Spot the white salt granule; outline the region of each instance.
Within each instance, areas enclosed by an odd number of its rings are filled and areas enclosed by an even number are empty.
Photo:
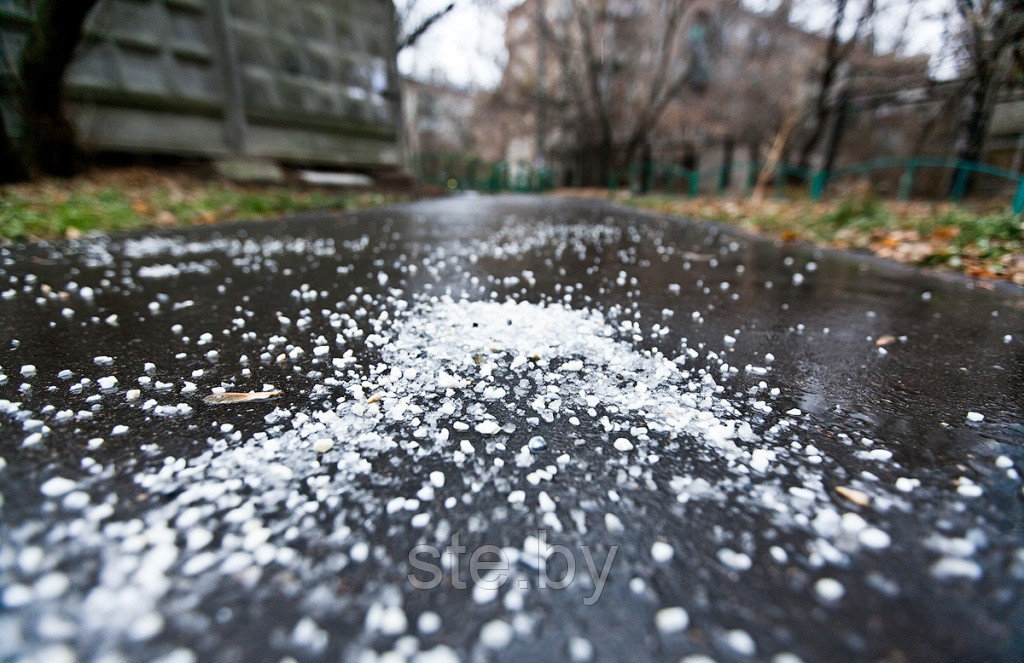
[[[569,639],[568,646],[568,651],[570,659],[576,663],[583,663],[592,659],[593,655],[593,645],[586,639],[578,636],[574,636]]]
[[[980,579],[982,575],[982,570],[979,564],[971,560],[953,557],[943,557],[930,567],[932,575],[938,579],[943,580],[963,579],[974,580]]]
[[[418,616],[417,623],[417,630],[424,635],[429,635],[438,631],[442,625],[442,621],[439,615],[435,612],[429,611],[425,611]]]
[[[62,477],[54,477],[44,482],[40,487],[40,492],[47,497],[56,497],[61,496],[75,489],[77,485],[75,481]]]
[[[485,648],[493,650],[503,649],[511,643],[513,636],[513,631],[511,626],[507,622],[500,620],[492,620],[484,625],[481,629],[479,636],[479,640]]]
[[[474,427],[477,432],[486,435],[491,435],[501,430],[500,425],[491,420],[485,420]]]
[[[835,602],[842,598],[845,593],[845,589],[841,583],[833,578],[825,577],[819,579],[815,584],[815,591],[821,600],[828,602]]]
[[[752,560],[747,554],[726,548],[718,550],[717,557],[720,562],[731,569],[739,571],[746,571],[752,567]]]
[[[676,606],[661,609],[656,613],[654,619],[657,629],[664,634],[672,634],[685,630],[689,623],[689,616],[686,610],[681,607]]]
[[[652,544],[651,555],[655,562],[660,563],[664,563],[670,561],[674,554],[674,550],[670,544],[662,541],[656,541]]]
[[[725,635],[725,639],[728,646],[738,653],[745,656],[753,656],[756,652],[756,646],[752,638],[746,631],[739,629],[735,629],[728,631]]]

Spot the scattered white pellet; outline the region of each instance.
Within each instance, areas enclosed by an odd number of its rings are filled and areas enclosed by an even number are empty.
[[[493,620],[485,624],[481,629],[479,637],[481,643],[485,648],[493,650],[503,649],[511,643],[513,636],[513,629],[507,622],[500,620]]]
[[[983,493],[982,487],[965,477],[961,477],[958,481],[957,491],[961,496],[972,498],[980,497]]]
[[[593,646],[589,640],[579,636],[574,636],[569,639],[568,646],[568,651],[570,659],[575,663],[584,663],[591,660],[593,656]]]
[[[886,449],[875,448],[869,451],[865,454],[870,460],[885,461],[891,460],[893,456],[892,452]]]
[[[916,488],[920,486],[920,480],[915,478],[900,477],[896,479],[895,484],[896,489],[905,493],[910,493]]]
[[[437,632],[442,625],[442,621],[439,615],[435,612],[429,611],[425,611],[418,616],[417,623],[417,630],[424,635],[430,635]]]
[[[477,432],[486,435],[490,435],[496,433],[501,430],[500,424],[492,420],[486,420],[479,423],[474,427]]]
[[[620,532],[624,530],[622,522],[618,517],[611,513],[606,513],[604,517],[605,527],[607,531],[611,533]]]
[[[887,532],[875,527],[869,527],[858,532],[857,537],[860,544],[868,548],[875,549],[883,549],[888,547],[891,542],[891,538]]]
[[[407,628],[407,619],[405,614],[401,607],[397,606],[387,606],[382,608],[379,614],[377,625],[379,632],[385,635],[399,635],[405,632]]]
[[[734,570],[741,571],[749,570],[752,566],[752,560],[747,554],[726,548],[718,550],[717,556],[718,560],[724,565]]]
[[[546,491],[541,491],[538,495],[538,507],[543,512],[552,512],[556,510],[556,504]]]
[[[689,616],[686,610],[681,607],[676,606],[661,609],[657,611],[654,617],[654,621],[657,628],[662,634],[671,634],[680,632],[686,629],[689,623]]]
[[[44,496],[51,497],[58,497],[66,494],[73,490],[77,487],[77,483],[69,479],[62,477],[54,477],[44,482],[40,487],[40,491]]]
[[[932,575],[938,579],[943,580],[948,580],[961,578],[972,580],[977,580],[981,578],[982,574],[982,570],[979,564],[971,560],[954,557],[943,557],[930,567]]]
[[[751,453],[751,458],[749,464],[751,468],[758,472],[764,472],[768,469],[773,454],[767,450],[758,448],[756,448]]]
[[[756,652],[756,645],[752,638],[746,631],[739,629],[735,629],[728,631],[725,635],[725,640],[729,647],[738,653],[745,656],[753,656]]]
[[[816,581],[815,586],[815,591],[820,599],[826,602],[834,602],[840,600],[845,593],[845,589],[841,583],[833,578],[827,577],[823,577]]]
[[[655,562],[660,563],[664,563],[670,561],[674,555],[674,548],[669,544],[662,541],[656,541],[652,544],[651,555]]]

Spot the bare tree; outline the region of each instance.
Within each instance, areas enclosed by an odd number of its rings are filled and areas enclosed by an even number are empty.
[[[720,58],[729,65],[722,66],[700,100],[685,99],[682,103],[689,108],[703,108],[699,121],[707,127],[713,117],[717,121],[721,139],[725,144],[733,140],[747,148],[749,161],[754,167],[767,154],[769,162],[781,159],[783,150],[800,115],[801,88],[809,78],[815,54],[813,37],[793,26],[789,20],[789,7],[784,3],[774,14],[755,16],[739,7],[718,16],[724,30],[735,34],[724,46]]]
[[[848,0],[832,0],[832,14],[817,71],[816,92],[811,102],[806,119],[807,129],[799,151],[798,164],[805,169],[810,166],[811,157],[824,133],[832,109],[833,101],[838,95],[838,87],[843,83],[841,71],[848,62],[855,48],[859,45],[876,12],[876,0],[865,0],[858,14]],[[844,39],[844,31],[848,30],[851,19],[855,21],[852,34]]]
[[[605,183],[613,167],[630,162],[643,146],[667,106],[685,90],[701,89],[711,60],[712,27],[701,3],[682,0],[656,0],[649,2],[624,2],[569,0],[550,12],[540,13],[539,26],[558,75],[546,77],[546,96],[562,118],[561,132],[574,147],[584,182]],[[533,95],[530,85],[522,85],[522,92]]]
[[[399,25],[399,33],[396,52],[413,46],[435,24],[451,12],[455,7],[454,1],[448,3],[439,9],[422,16],[418,16],[420,3],[418,0],[395,1],[395,7]]]
[[[1015,62],[1020,62],[1024,39],[1024,4],[1018,0],[956,0],[957,13],[962,22],[962,47],[961,74],[966,86],[965,112],[963,120],[962,141],[957,157],[964,160],[976,161],[981,158],[995,106],[996,96]]]

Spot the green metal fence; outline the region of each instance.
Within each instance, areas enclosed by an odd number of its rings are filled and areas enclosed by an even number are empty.
[[[1024,213],[1024,175],[988,164],[931,157],[912,157],[908,159],[882,158],[825,171],[818,171],[782,164],[778,166],[772,176],[775,196],[782,199],[790,186],[802,189],[813,200],[820,200],[830,184],[848,177],[863,177],[879,171],[900,170],[897,197],[902,200],[910,199],[916,177],[923,168],[951,170],[952,183],[948,197],[956,203],[964,198],[972,175],[976,174],[999,178],[1015,185],[1011,208],[1014,214]],[[546,169],[537,169],[527,165],[506,162],[488,163],[469,155],[453,153],[425,154],[415,156],[412,165],[413,171],[421,181],[451,190],[536,192],[553,189],[552,171]],[[730,188],[734,173],[745,173],[745,189],[749,192],[754,186],[762,165],[754,162],[739,162],[711,169],[692,170],[670,163],[652,162],[647,164],[635,163],[628,168],[614,171],[609,176],[608,189],[613,192],[624,186],[634,191],[649,190],[696,196],[700,193],[702,183],[708,192],[723,194]]]
[[[951,170],[953,179],[949,197],[953,202],[959,202],[964,199],[972,174],[980,174],[1007,180],[1016,186],[1011,206],[1012,213],[1019,214],[1024,212],[1024,175],[989,164],[960,160],[929,157],[912,157],[908,159],[880,159],[829,171],[821,171],[815,174],[810,194],[812,199],[817,200],[821,198],[829,182],[848,176],[861,176],[871,172],[886,169],[902,169],[897,196],[902,200],[908,200],[912,193],[915,177],[922,168],[934,168]]]
[[[820,200],[830,183],[849,177],[862,177],[878,171],[901,169],[897,195],[900,200],[908,200],[913,190],[915,178],[923,168],[944,169],[951,171],[952,183],[948,199],[958,203],[965,197],[972,175],[977,174],[1006,180],[1015,186],[1011,209],[1014,214],[1024,213],[1024,175],[988,164],[960,160],[929,157],[913,157],[906,159],[882,158],[825,171],[818,171],[785,165],[778,166],[772,176],[776,197],[784,197],[786,186],[795,183],[806,190],[811,200]],[[746,168],[746,191],[753,189],[761,165],[754,163],[736,164],[697,171],[692,171],[672,164],[654,163],[645,168],[637,163],[627,169],[614,171],[609,178],[608,189],[616,192],[622,185],[639,192],[645,188],[676,193],[684,192],[691,197],[696,196],[704,182],[707,191],[722,194],[730,188],[732,173]]]
[[[692,198],[700,193],[702,183],[708,185],[706,191],[723,195],[730,187],[734,173],[744,172],[745,191],[750,191],[754,188],[762,164],[750,162],[736,162],[730,166],[715,167],[698,170],[692,170],[672,164],[662,163],[653,163],[648,173],[647,184],[650,189],[676,193],[684,193]],[[635,164],[628,168],[613,171],[609,177],[608,188],[613,191],[625,186],[634,191],[641,191],[643,187],[644,172],[640,165]],[[806,169],[781,165],[773,177],[776,197],[784,196],[786,184],[796,179],[803,187],[807,185],[811,178],[810,172]]]

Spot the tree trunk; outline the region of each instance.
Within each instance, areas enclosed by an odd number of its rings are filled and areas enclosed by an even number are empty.
[[[815,148],[823,133],[829,114],[829,98],[838,73],[839,67],[844,57],[844,50],[840,33],[846,18],[848,0],[838,0],[823,58],[824,62],[819,81],[819,88],[815,97],[811,117],[811,130],[800,151],[798,165],[802,168],[808,168]]]
[[[640,173],[639,193],[644,194],[649,193],[652,187],[653,171],[653,161],[651,147],[649,143],[645,143],[641,154]]]
[[[795,108],[784,115],[782,124],[774,139],[765,163],[762,167],[755,186],[751,194],[751,200],[756,203],[760,203],[763,199],[769,183],[773,176],[775,170],[782,158],[790,134],[797,122],[798,112]]]
[[[735,148],[735,141],[731,136],[727,136],[724,140],[723,147],[723,157],[722,164],[719,175],[718,190],[721,194],[725,192],[731,187],[732,174],[734,162]]]
[[[97,0],[42,0],[38,5],[36,19],[21,57],[21,80],[24,87],[23,99],[26,134],[25,152],[30,169],[61,176],[74,174],[77,158],[74,129],[64,112],[61,91],[64,74],[80,39],[85,18]]]
[[[596,151],[596,181],[593,185],[600,186],[607,186],[613,171],[613,150],[610,141],[606,141],[602,140]]]
[[[750,192],[756,185],[761,159],[761,144],[757,139],[751,138],[748,142],[747,147],[748,157],[749,161],[747,179],[745,187]]]
[[[981,162],[985,142],[994,107],[995,89],[993,71],[993,67],[979,66],[975,85],[970,94],[971,107],[965,123],[964,141],[957,155],[958,161],[973,162]],[[964,173],[958,167],[949,181],[951,192],[957,189],[957,182],[963,178],[963,185],[958,196],[970,191],[973,179],[971,170]]]
[[[970,95],[971,107],[965,126],[965,139],[962,147],[958,154],[959,159],[967,161],[979,161],[981,157],[987,132],[991,111],[989,100],[989,95],[991,84],[988,74],[979,72],[978,80]]]
[[[850,94],[848,90],[843,90],[839,97],[837,112],[832,129],[829,140],[824,163],[822,169],[825,173],[829,173],[833,168],[838,157],[846,125],[847,116],[849,111],[850,99]]]
[[[9,183],[23,180],[27,178],[27,172],[23,161],[6,129],[6,124],[0,116],[0,183]]]
[[[822,89],[816,98],[815,107],[811,116],[811,130],[800,151],[798,162],[800,168],[810,168],[811,158],[827,122],[830,111],[828,104],[828,94],[835,77],[835,67],[831,63],[823,76],[822,83]]]

